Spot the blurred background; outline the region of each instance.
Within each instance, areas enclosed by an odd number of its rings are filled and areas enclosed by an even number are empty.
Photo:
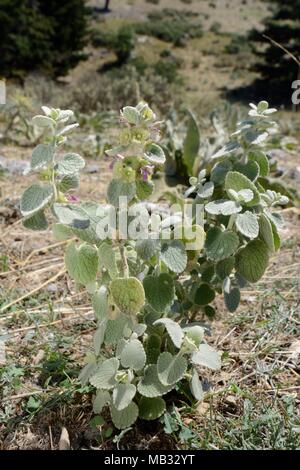
[[[284,123],[288,134],[298,134],[300,127],[300,120],[291,101],[293,81],[298,78],[299,66],[296,61],[300,56],[300,1],[227,0],[66,0],[0,0],[0,78],[6,78],[7,105],[0,107],[1,139],[34,140],[28,119],[42,104],[57,107],[70,107],[75,110],[82,126],[89,130],[91,147],[86,152],[100,155],[105,143],[102,131],[110,125],[113,114],[126,104],[135,104],[140,97],[147,101],[164,117],[180,112],[184,107],[191,108],[201,122],[204,134],[209,131],[212,112],[229,126],[233,124],[232,103],[236,103],[235,112],[249,103],[264,98],[284,111]],[[279,43],[280,47],[268,39],[265,35]]]

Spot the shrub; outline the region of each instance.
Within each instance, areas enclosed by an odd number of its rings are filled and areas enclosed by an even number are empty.
[[[64,75],[85,56],[81,52],[86,42],[86,13],[84,0],[69,0],[62,2],[58,0],[51,0],[47,1],[39,0],[32,1],[26,0],[0,0],[0,41],[1,45],[0,64],[0,74],[4,76],[13,76],[24,78],[27,72],[42,71],[53,77]]]
[[[193,21],[195,14],[194,12],[174,10],[172,9],[164,9],[160,11],[153,12],[148,15],[149,21],[141,23],[135,24],[135,30],[138,34],[142,34],[152,36],[167,42],[171,42],[176,46],[184,46],[187,40],[191,38],[202,36],[202,28],[198,21]]]
[[[35,148],[32,155],[31,170],[40,174],[41,184],[34,184],[25,190],[20,205],[25,227],[35,230],[45,230],[48,225],[47,214],[50,210],[56,221],[53,226],[54,235],[60,240],[74,239],[67,246],[65,257],[67,270],[78,286],[85,287],[90,294],[97,324],[92,346],[80,376],[81,383],[90,383],[95,389],[94,412],[98,414],[108,405],[114,425],[120,429],[128,428],[139,418],[147,420],[156,419],[165,412],[168,393],[174,389],[192,401],[202,399],[203,391],[197,367],[202,366],[217,370],[220,366],[220,354],[205,342],[205,328],[194,319],[201,313],[211,316],[213,312],[211,304],[216,294],[223,292],[227,308],[232,312],[238,307],[241,287],[248,282],[257,282],[267,269],[270,254],[278,250],[280,245],[278,230],[282,223],[280,215],[272,212],[273,206],[287,202],[285,198],[273,191],[265,191],[260,181],[268,174],[269,166],[264,149],[270,130],[274,125],[269,116],[275,111],[265,102],[260,102],[258,106],[252,105],[248,120],[239,124],[229,143],[211,157],[215,163],[208,179],[204,170],[190,180],[191,187],[184,193],[186,199],[193,195],[191,212],[182,200],[175,213],[167,214],[163,207],[143,202],[154,192],[151,177],[154,167],[161,167],[165,161],[165,155],[159,143],[159,124],[155,115],[145,103],[124,107],[121,113],[121,122],[125,125],[119,136],[119,145],[108,152],[115,161],[111,180],[107,190],[107,204],[92,202],[75,203],[70,201],[69,192],[78,187],[80,170],[84,167],[84,159],[73,153],[59,156],[58,151],[78,124],[67,124],[73,115],[71,111],[43,107],[44,115],[34,116],[34,124],[46,130],[46,141]],[[199,221],[196,209],[201,208],[203,218]],[[149,210],[151,214],[152,232],[148,231],[150,222]],[[114,218],[117,211],[119,224]]]

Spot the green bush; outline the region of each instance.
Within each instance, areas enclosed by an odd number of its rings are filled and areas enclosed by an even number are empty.
[[[84,57],[82,50],[86,43],[86,10],[84,0],[66,0],[62,2],[58,0],[37,0],[33,1],[27,0],[0,0],[0,42],[1,46],[0,63],[0,75],[8,77],[13,76],[23,78],[28,72],[41,71],[53,77],[61,76],[67,74],[68,70],[76,65]]]
[[[184,46],[187,40],[194,37],[200,37],[202,34],[202,28],[198,21],[193,21],[195,14],[194,12],[186,11],[179,11],[171,9],[164,9],[160,11],[153,12],[148,15],[149,21],[139,23],[135,25],[135,31],[139,34],[141,34],[155,37],[164,41],[173,43],[176,46]]]

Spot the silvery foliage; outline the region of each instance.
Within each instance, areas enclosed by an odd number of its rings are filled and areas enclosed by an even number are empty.
[[[150,197],[153,190],[151,172],[165,163],[165,155],[159,143],[159,121],[146,103],[141,102],[135,107],[125,107],[121,112],[122,129],[119,138],[119,145],[108,152],[115,161],[111,179],[107,191],[107,204],[70,201],[70,192],[77,188],[84,161],[80,155],[73,153],[62,154],[60,149],[77,125],[69,122],[74,119],[72,111],[43,107],[44,114],[34,117],[35,124],[45,130],[45,143],[38,145],[33,151],[31,169],[39,175],[40,183],[34,184],[24,191],[20,205],[26,227],[35,230],[45,230],[48,226],[48,212],[54,217],[53,231],[57,240],[69,240],[65,255],[65,261],[69,274],[79,286],[84,286],[90,294],[97,324],[92,346],[86,358],[86,364],[80,375],[81,383],[90,383],[96,390],[93,406],[95,413],[101,413],[104,407],[109,407],[116,428],[123,429],[132,425],[138,417],[148,420],[156,419],[164,413],[166,406],[164,398],[173,388],[180,389],[182,383],[187,382],[194,400],[201,400],[203,393],[198,367],[207,367],[213,370],[220,368],[220,354],[205,342],[203,325],[194,321],[195,315],[201,311],[210,316],[213,312],[212,302],[216,292],[223,291],[226,305],[231,312],[237,308],[240,298],[239,287],[248,282],[256,282],[263,274],[268,264],[269,253],[278,249],[280,244],[278,229],[282,222],[277,213],[271,214],[271,206],[287,202],[279,195],[263,189],[262,180],[269,172],[269,164],[263,146],[274,123],[268,119],[270,112],[266,101],[251,109],[249,120],[240,123],[230,142],[211,158],[216,162],[209,174],[202,170],[197,178],[191,178],[191,188],[184,194],[205,206],[206,224],[197,231],[197,250],[187,250],[187,240],[164,240],[161,236],[157,239],[125,240],[120,236],[113,240],[101,239],[96,225],[108,206],[119,206],[119,196],[125,196],[131,206]],[[176,229],[176,217],[169,225]],[[159,230],[164,231],[164,223]]]

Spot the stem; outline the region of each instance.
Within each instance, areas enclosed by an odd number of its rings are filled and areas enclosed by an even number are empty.
[[[228,226],[227,224],[227,229],[232,229],[233,226],[235,222],[236,218],[236,214],[232,214],[229,219]]]
[[[126,257],[125,246],[122,242],[119,246],[119,247],[121,258],[122,263],[123,267],[123,274],[127,279],[129,276],[129,269],[127,259]]]

